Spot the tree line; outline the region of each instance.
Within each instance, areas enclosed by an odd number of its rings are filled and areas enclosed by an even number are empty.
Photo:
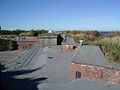
[[[31,29],[33,30],[27,30],[29,31],[17,29],[15,30],[10,31],[12,30],[0,30],[0,35],[23,35],[36,36],[40,34],[47,33],[48,33],[48,30],[35,30]]]

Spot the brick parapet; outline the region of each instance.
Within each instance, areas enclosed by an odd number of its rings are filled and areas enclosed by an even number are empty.
[[[19,41],[21,42],[17,42],[18,46],[18,49],[24,50],[28,49],[32,47],[36,44],[36,42],[28,41],[30,42]]]
[[[74,52],[76,50],[77,46],[69,45],[60,45],[61,52]]]
[[[116,71],[116,70],[104,67],[93,66],[89,65],[80,64],[72,63],[72,78],[73,80],[76,79],[76,71],[81,72],[81,78],[87,78],[91,79],[98,80],[106,81],[116,83],[120,83],[120,71]]]

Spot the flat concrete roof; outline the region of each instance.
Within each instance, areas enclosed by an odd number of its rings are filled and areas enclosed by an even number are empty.
[[[114,63],[110,63],[106,58],[102,52],[99,46],[92,46],[84,45],[82,46],[81,46],[79,50],[75,56],[72,61],[73,63],[77,63],[91,65],[102,66],[112,68],[113,64]]]
[[[97,80],[85,79],[82,78],[78,80],[74,80],[70,82],[64,83],[44,83],[40,84],[37,86],[39,90],[120,90],[120,84],[115,84],[107,82]]]
[[[85,79],[76,80],[72,80],[71,76],[72,64],[71,60],[74,53],[75,52],[67,52],[61,53],[60,51],[60,47],[58,46],[49,46],[42,48],[39,47],[39,46],[35,46],[32,48],[22,56],[21,55],[21,60],[20,58],[13,64],[11,64],[11,69],[7,71],[4,71],[3,74],[5,74],[4,80],[5,82],[6,88],[9,88],[9,90],[97,90],[120,90],[120,84],[114,84],[102,81],[93,80]],[[102,58],[101,55],[102,55],[99,47],[91,46],[84,46],[78,51],[86,50],[88,58],[87,56],[86,59],[89,59],[89,57],[91,61],[94,57],[91,57],[91,55],[93,56],[94,54],[97,55],[95,60],[99,60],[104,59],[102,60],[106,60],[104,56],[104,54]],[[29,59],[18,69],[14,68],[16,62],[22,63],[22,59],[23,61],[28,55]],[[83,63],[93,64],[97,64],[100,63],[100,65],[105,62],[103,61],[95,61],[93,62],[85,60],[87,61]],[[31,51],[32,53],[36,48],[37,50],[36,54],[31,55]],[[76,60],[80,58],[81,56],[80,52],[79,51],[77,59]],[[85,51],[83,55],[86,56]],[[91,52],[88,51],[91,50],[92,50],[92,54]],[[102,59],[98,59],[97,59],[98,57]],[[90,53],[90,57],[88,54]],[[100,57],[99,55],[97,54],[100,54]],[[79,55],[80,53],[80,57]]]

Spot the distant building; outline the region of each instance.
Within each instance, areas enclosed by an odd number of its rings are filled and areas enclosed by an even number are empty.
[[[0,35],[1,40],[2,39],[11,40],[16,40],[17,35]]]
[[[54,31],[53,30],[49,30],[48,33],[53,33]]]

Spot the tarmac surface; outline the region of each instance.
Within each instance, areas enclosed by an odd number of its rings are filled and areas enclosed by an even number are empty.
[[[106,82],[93,80],[86,79],[72,80],[71,76],[71,72],[72,68],[71,66],[73,58],[72,57],[74,53],[75,52],[67,52],[61,53],[60,50],[59,46],[49,46],[42,48],[41,48],[37,45],[35,46],[16,60],[15,62],[11,64],[11,68],[10,66],[9,69],[2,70],[2,76],[3,88],[6,90],[92,90],[90,89],[94,90],[98,89],[99,90],[120,90],[120,84],[114,84]]]

